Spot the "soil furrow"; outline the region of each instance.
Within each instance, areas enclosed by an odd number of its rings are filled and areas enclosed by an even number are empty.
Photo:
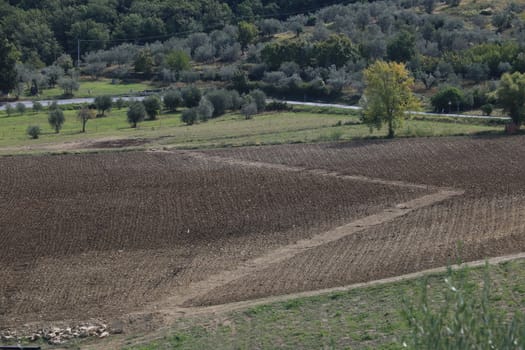
[[[319,176],[335,177],[348,180],[364,182],[383,185],[404,187],[416,189],[424,189],[433,190],[438,189],[438,187],[428,185],[395,180],[388,180],[358,175],[347,175],[334,171],[330,171],[322,169],[313,169],[295,166],[273,163],[255,161],[243,160],[234,158],[219,156],[215,156],[194,151],[151,151],[154,152],[172,152],[184,154],[200,160],[205,160],[212,161],[234,165],[269,169],[285,171],[308,173]]]
[[[272,265],[291,258],[304,251],[332,242],[374,226],[379,225],[405,215],[415,210],[432,205],[463,193],[462,191],[442,190],[438,192],[420,197],[384,210],[382,212],[365,217],[323,233],[271,251],[259,257],[244,263],[232,271],[224,271],[199,282],[191,284],[185,288],[183,293],[174,294],[159,304],[155,309],[167,316],[180,313],[180,307],[191,306],[195,299],[219,287],[246,276],[267,268]]]

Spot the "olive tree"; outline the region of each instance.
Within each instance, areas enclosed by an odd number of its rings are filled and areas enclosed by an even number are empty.
[[[37,113],[43,110],[44,107],[43,106],[40,102],[36,101],[34,102],[33,103],[33,107],[32,105],[33,112]]]
[[[244,116],[246,120],[253,118],[254,115],[257,114],[257,106],[255,102],[247,102],[246,104],[242,106],[241,111]]]
[[[127,112],[127,119],[129,123],[130,123],[132,128],[136,128],[137,127],[137,123],[145,119],[146,111],[143,103],[139,101],[135,101],[131,103]]]
[[[212,117],[213,116],[214,108],[213,104],[205,97],[203,97],[196,108],[198,120],[202,121],[206,121]]]
[[[64,77],[63,77],[58,80],[58,84],[61,89],[63,89],[64,95],[65,96],[72,96],[74,91],[78,90],[80,86],[79,82],[76,79],[66,76]]]
[[[65,119],[63,111],[57,106],[49,110],[48,121],[50,125],[55,131],[57,133],[59,133],[65,121]]]
[[[188,125],[193,125],[197,120],[198,115],[197,114],[196,108],[189,108],[191,109],[187,109],[182,112],[181,117],[182,122],[183,122]]]
[[[169,90],[164,96],[163,98],[163,102],[166,109],[171,112],[175,112],[177,108],[178,107],[182,105],[183,101],[182,95],[180,91],[178,90]]]
[[[111,109],[113,102],[111,96],[98,96],[94,99],[94,103],[96,107],[99,112],[98,116],[103,117],[105,116],[105,112]]]
[[[161,104],[161,100],[158,96],[154,95],[150,96],[148,96],[143,100],[143,104],[147,115],[148,116],[148,120],[155,120],[159,114],[162,106]]]
[[[24,103],[20,102],[16,104],[16,108],[17,112],[21,115],[25,114],[26,110],[26,105]]]
[[[81,132],[84,133],[85,133],[86,125],[89,119],[93,119],[94,118],[94,114],[93,111],[86,106],[84,106],[78,113],[77,117],[81,123],[82,127]]]
[[[192,107],[196,107],[199,103],[202,96],[200,89],[192,85],[182,89],[182,97],[184,101],[185,106],[190,108]]]
[[[264,111],[266,106],[266,94],[261,90],[257,89],[250,92],[249,95],[255,104],[257,108],[257,113],[260,113]]]

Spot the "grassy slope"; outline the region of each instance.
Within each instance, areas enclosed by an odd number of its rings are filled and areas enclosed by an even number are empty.
[[[115,96],[131,94],[154,88],[148,82],[132,83],[127,84],[120,83],[116,84],[112,84],[110,79],[100,78],[99,80],[81,79],[80,82],[80,89],[74,93],[74,97],[78,98],[85,97],[93,97],[101,95],[108,95]],[[63,90],[58,87],[50,89],[46,89],[37,97],[32,97],[24,96],[20,99],[33,99],[37,100],[50,99],[58,99],[62,98]]]
[[[289,301],[255,307],[222,315],[205,316],[180,320],[165,337],[152,343],[128,348],[137,350],[178,349],[202,349],[206,348],[223,349],[272,349],[276,348],[299,349],[347,348],[352,349],[401,349],[402,339],[409,332],[401,314],[404,304],[403,297],[413,301],[415,292],[420,290],[422,279],[417,279],[320,296],[296,299]],[[525,260],[517,260],[490,267],[492,285],[491,298],[492,304],[502,310],[523,308],[525,301]],[[442,302],[442,293],[447,286],[443,281],[447,274],[431,275],[428,280],[429,298],[437,303]],[[466,288],[478,294],[483,278],[483,268],[477,268],[469,271]]]
[[[147,147],[177,147],[181,148],[216,147],[342,140],[366,137],[382,137],[386,135],[386,130],[374,131],[371,135],[367,126],[359,123],[359,116],[354,112],[346,113],[330,111],[326,113],[319,109],[298,108],[296,112],[269,113],[256,116],[251,120],[245,120],[238,114],[231,114],[196,125],[187,126],[180,122],[180,113],[164,114],[156,121],[147,121],[140,123],[138,129],[132,129],[126,121],[126,109],[111,111],[106,118],[89,120],[86,134],[80,133],[80,124],[76,117],[76,111],[65,111],[66,121],[61,132],[56,135],[47,122],[47,112],[36,114],[29,112],[22,116],[18,115],[7,117],[5,113],[0,112],[0,154],[7,154],[29,152],[37,152],[48,145],[91,139],[112,138],[148,138]],[[408,120],[398,131],[398,136],[433,136],[470,134],[484,132],[497,132],[502,130],[502,126],[493,126],[471,123],[465,124],[450,120],[443,122],[420,120]],[[30,140],[26,134],[26,130],[29,125],[39,125],[44,132],[38,140]]]

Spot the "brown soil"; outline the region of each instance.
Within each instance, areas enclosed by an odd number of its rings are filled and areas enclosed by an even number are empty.
[[[5,281],[0,286],[0,327],[15,327],[27,322],[64,320],[79,321],[89,318],[107,318],[118,317],[162,299],[192,283],[237,266],[264,253],[326,231],[350,221],[377,213],[387,207],[425,194],[427,190],[361,182],[297,172],[241,166],[192,157],[182,154],[136,152],[103,154],[0,158],[0,221],[0,280]]]
[[[85,147],[98,149],[113,148],[119,148],[132,147],[141,146],[151,141],[152,140],[140,138],[135,138],[133,139],[119,139],[99,141],[93,142],[85,145]]]
[[[439,138],[352,142],[310,145],[295,145],[203,151],[145,152],[73,156],[0,158],[0,198],[8,198],[0,203],[0,279],[7,282],[0,286],[0,328],[37,320],[79,320],[87,318],[125,318],[139,328],[171,320],[200,305],[213,305],[283,294],[327,288],[397,276],[452,263],[459,258],[468,261],[525,251],[525,168],[520,151],[525,148],[525,136],[495,138]]]
[[[206,151],[209,155],[234,158],[238,161],[260,163],[269,162],[292,167],[302,167],[353,176],[375,176],[402,181],[417,181],[434,186],[451,186],[465,189],[465,194],[419,209],[414,212],[296,255],[284,262],[270,265],[265,269],[212,290],[207,294],[193,300],[193,305],[208,305],[331,287],[374,280],[444,265],[460,260],[467,261],[525,251],[525,219],[522,214],[525,210],[524,166],[517,151],[525,146],[525,137],[487,139],[451,138],[339,143],[335,144],[281,146],[261,148],[249,148],[224,151]]]

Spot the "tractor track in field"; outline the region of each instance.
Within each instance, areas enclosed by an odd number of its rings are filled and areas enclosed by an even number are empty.
[[[388,180],[357,175],[347,175],[334,171],[329,171],[322,169],[311,169],[302,167],[273,163],[243,160],[227,157],[210,155],[195,151],[189,151],[179,150],[175,151],[163,150],[151,150],[148,152],[159,152],[176,153],[180,154],[201,160],[210,161],[232,165],[256,168],[261,168],[281,171],[307,173],[318,176],[334,177],[347,180],[363,182],[374,184],[403,187],[417,189],[424,189],[432,191],[446,190],[451,191],[456,191],[456,190],[424,184],[413,183],[394,180]]]
[[[177,153],[207,161],[222,162],[232,165],[239,165],[243,166],[295,172],[305,172],[323,176],[331,176],[356,181],[387,185],[431,190],[431,193],[387,208],[377,213],[364,217],[309,238],[300,240],[292,244],[286,245],[270,251],[258,257],[243,263],[231,270],[226,270],[210,276],[202,281],[191,283],[182,290],[157,303],[151,308],[168,324],[175,319],[192,312],[187,310],[200,310],[200,308],[194,308],[194,303],[199,297],[211,292],[215,289],[242,278],[246,276],[254,274],[309,250],[337,240],[406,215],[415,210],[433,205],[464,193],[462,190],[436,187],[399,181],[391,181],[359,176],[342,175],[338,173],[315,169],[311,170],[292,166],[240,160],[215,156],[209,156],[201,153],[189,151],[175,151]],[[171,151],[157,151],[161,152],[173,152]],[[208,310],[214,310],[213,306]],[[216,307],[220,309],[220,305]]]

